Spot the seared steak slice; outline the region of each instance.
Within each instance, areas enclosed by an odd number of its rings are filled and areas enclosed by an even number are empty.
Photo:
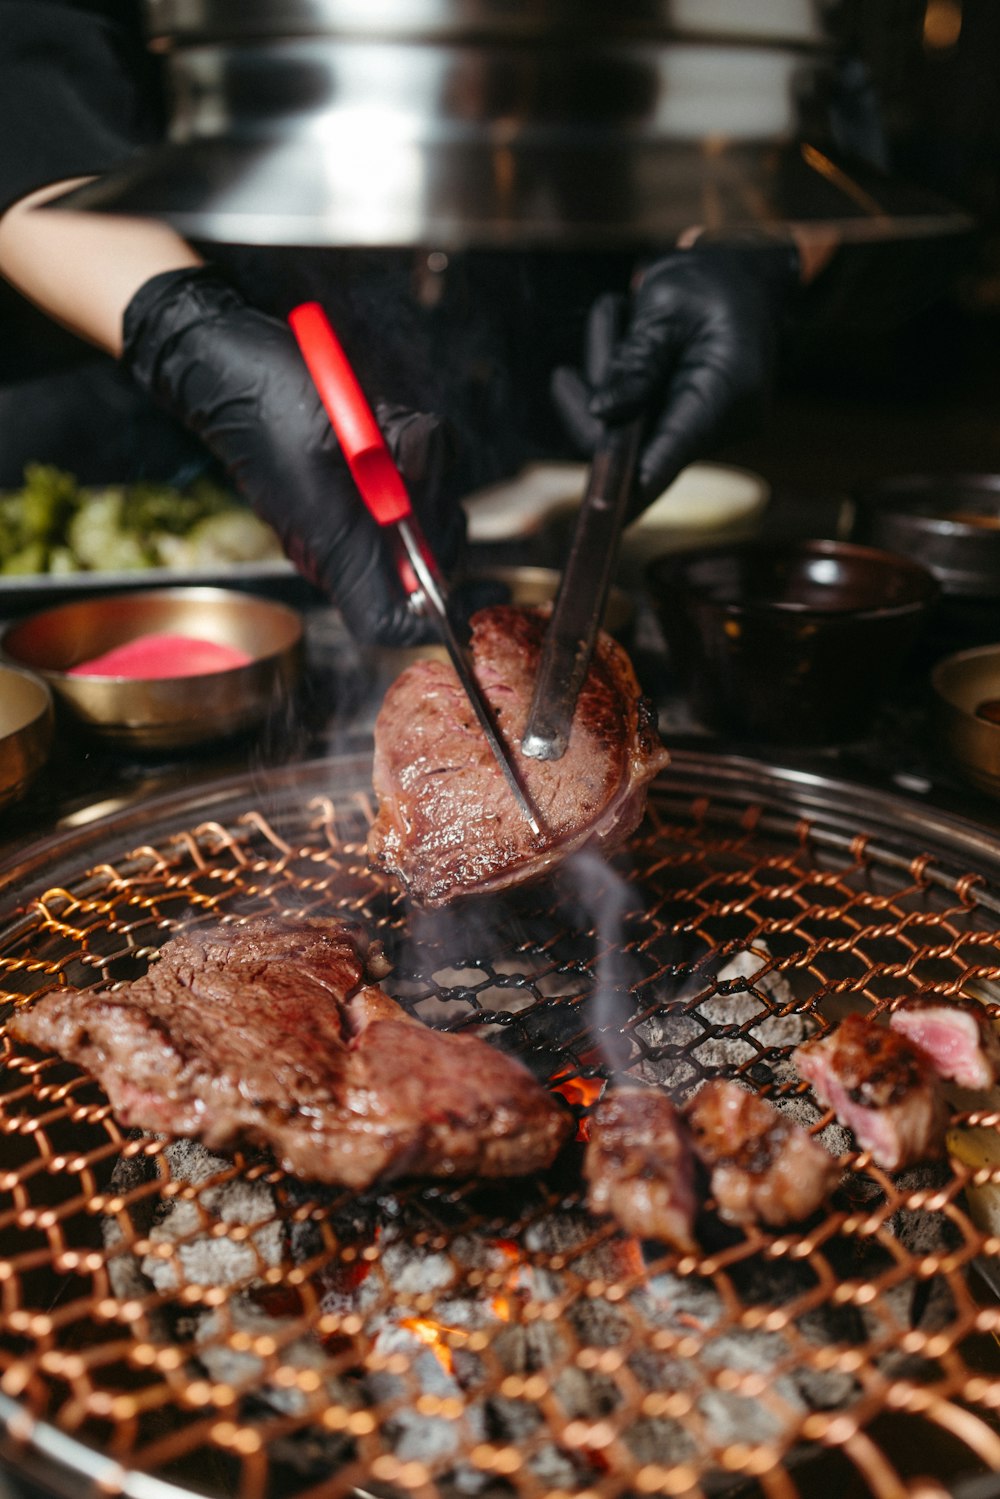
[[[487,744],[451,665],[440,661],[424,660],[407,669],[390,687],[376,721],[373,782],[380,809],[367,841],[371,864],[399,878],[417,903],[438,906],[461,895],[495,890],[540,876],[585,844],[611,849],[623,843],[643,817],[648,783],[667,761],[649,706],[643,698],[627,655],[611,637],[601,634],[578,701],[567,751],[559,761],[540,761],[521,755],[520,743],[531,700],[547,612],[500,606],[480,611],[473,617],[471,648],[475,670],[544,827],[542,844],[535,842]]]
[[[905,1036],[927,1054],[939,1077],[952,1080],[967,1089],[982,1090],[991,1088],[1000,1075],[1000,1042],[993,1022],[978,1002],[967,998],[937,999],[913,996],[890,1014],[889,1023],[893,1030]]]
[[[929,1057],[905,1037],[858,1014],[850,1014],[830,1035],[804,1043],[792,1055],[798,1074],[810,1084],[817,1099],[835,1112],[840,1122],[852,1130],[861,1149],[869,1151],[876,1163],[891,1171],[943,1154],[946,1113]]]
[[[840,1180],[840,1168],[824,1147],[801,1126],[754,1093],[730,1080],[711,1080],[700,1088],[686,1110],[695,1150],[710,1172],[712,1190],[721,1217],[738,1225],[758,1221],[774,1228],[803,1220],[821,1206]]]
[[[611,1214],[625,1231],[638,1237],[663,1240],[686,1252],[694,1250],[693,1226],[697,1205],[694,1183],[694,1164],[683,1119],[666,1095],[649,1088],[621,1087],[605,1095],[590,1115],[590,1136],[584,1159],[584,1173],[589,1183],[587,1206],[596,1214]]]
[[[121,1123],[171,1135],[196,1135],[212,1150],[248,1143],[272,1148],[287,1171],[315,1180],[360,1189],[399,1175],[514,1176],[548,1166],[569,1131],[571,1118],[524,1067],[477,1038],[443,1033],[416,1023],[377,986],[366,983],[370,950],[361,929],[339,921],[254,919],[246,924],[178,934],[142,977],[114,989],[50,991],[9,1021],[10,1032],[20,1040],[56,1052],[86,1067],[103,1086]]]

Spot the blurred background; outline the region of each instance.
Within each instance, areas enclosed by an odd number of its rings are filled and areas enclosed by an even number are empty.
[[[862,479],[920,469],[996,470],[1000,464],[1000,7],[993,0],[851,0],[836,9],[846,55],[855,54],[864,68],[855,67],[858,144],[887,168],[968,208],[978,221],[978,232],[960,247],[890,243],[857,253],[866,262],[825,292],[825,304],[803,319],[790,339],[773,417],[765,434],[727,456],[763,471],[778,490],[846,489]],[[951,263],[935,263],[938,251]]]

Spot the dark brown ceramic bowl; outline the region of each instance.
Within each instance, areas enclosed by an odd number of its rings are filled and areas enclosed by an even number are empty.
[[[809,744],[839,742],[858,736],[894,688],[899,668],[914,644],[939,588],[930,573],[914,561],[883,550],[832,540],[805,540],[706,550],[656,559],[646,571],[650,596],[662,624],[671,659],[697,715],[710,727],[760,741]]]

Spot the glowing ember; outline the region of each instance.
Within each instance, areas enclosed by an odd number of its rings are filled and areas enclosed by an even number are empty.
[[[464,1330],[439,1323],[431,1319],[421,1318],[405,1318],[399,1323],[430,1349],[446,1372],[450,1375],[454,1373],[454,1360],[452,1350],[447,1339],[465,1340],[468,1335]]]
[[[588,1110],[599,1100],[606,1086],[606,1079],[602,1077],[586,1078],[568,1071],[558,1075],[549,1085],[552,1091],[559,1093],[575,1109]],[[589,1140],[589,1120],[585,1117],[579,1120],[576,1138],[580,1141]]]

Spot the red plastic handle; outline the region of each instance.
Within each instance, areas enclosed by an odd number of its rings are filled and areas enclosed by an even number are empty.
[[[394,462],[369,404],[323,308],[316,301],[299,305],[289,313],[289,322],[366,506],[379,524],[388,525],[412,515],[411,503],[402,477]]]

